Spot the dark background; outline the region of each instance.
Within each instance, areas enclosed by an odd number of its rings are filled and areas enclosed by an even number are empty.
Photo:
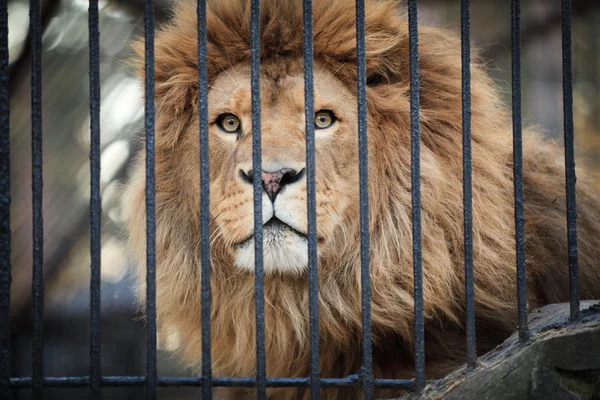
[[[89,109],[87,0],[48,0],[43,2],[43,126],[44,148],[44,270],[45,284],[44,329],[45,340],[44,371],[45,376],[80,376],[89,374],[89,289],[90,267],[89,244]],[[137,150],[134,138],[143,133],[143,95],[125,62],[130,54],[128,44],[133,38],[143,34],[142,0],[100,0],[100,42],[102,165],[101,187],[102,201],[102,375],[145,375],[145,325],[135,307],[128,270],[130,261],[125,249],[120,200],[130,160]],[[24,0],[9,1],[11,98],[12,258],[11,320],[13,376],[31,376],[31,281],[32,259],[30,76],[28,1]],[[562,143],[562,80],[560,14],[560,0],[530,0],[522,4],[523,64],[523,114],[525,124],[536,124],[550,137]],[[576,147],[600,167],[600,1],[573,1],[574,102]],[[506,101],[510,102],[510,1],[472,0],[472,39],[489,61],[490,71],[502,89]],[[419,18],[426,23],[460,29],[460,6],[458,1],[420,0]],[[173,376],[190,374],[163,350],[159,350],[159,374]],[[199,397],[199,389],[160,389],[159,397],[177,399]],[[102,395],[108,399],[143,397],[143,389],[105,389]],[[86,389],[48,389],[46,398],[84,398]],[[157,0],[157,23],[164,22],[171,1]],[[177,342],[159,337],[159,347],[177,346]],[[29,390],[19,390],[17,398],[29,398]]]

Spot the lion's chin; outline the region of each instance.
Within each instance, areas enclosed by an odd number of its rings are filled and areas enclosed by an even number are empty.
[[[283,273],[288,274],[299,274],[306,270],[308,262],[308,248],[306,239],[292,232],[288,232],[274,237],[268,234],[263,234],[263,269],[265,274]],[[239,268],[253,273],[255,270],[254,245],[254,239],[250,239],[242,246],[238,247],[235,258],[235,265]]]

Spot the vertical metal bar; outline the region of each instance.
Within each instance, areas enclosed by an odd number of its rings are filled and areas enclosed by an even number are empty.
[[[600,60],[596,57],[592,57],[591,63],[591,80],[595,82],[594,87],[594,116],[593,125],[597,132],[600,131]],[[591,22],[589,25],[590,30],[589,37],[591,42],[590,46],[593,54],[596,54],[600,48],[600,9],[596,9],[594,13],[591,16]]]
[[[476,349],[475,316],[474,291],[473,250],[472,223],[472,163],[471,140],[471,85],[470,62],[470,0],[461,0],[461,47],[462,69],[462,98],[463,162],[463,205],[464,227],[464,260],[466,304],[466,333],[467,337],[466,348],[468,369],[475,368],[477,360]]]
[[[11,363],[10,354],[10,296],[11,274],[11,241],[10,218],[11,189],[10,174],[10,107],[9,74],[8,70],[9,60],[8,37],[8,15],[7,2],[3,0],[0,4],[0,398],[10,398],[11,393],[10,384]]]
[[[254,239],[255,261],[255,296],[256,318],[256,378],[257,398],[266,400],[266,370],[265,335],[263,253],[262,197],[263,193],[262,181],[261,128],[260,118],[261,114],[260,93],[260,0],[251,0],[251,92],[252,114],[252,139],[253,161],[253,185],[254,207]]]
[[[33,330],[32,369],[32,397],[37,399],[42,398],[43,382],[43,308],[44,294],[43,271],[43,197],[42,111],[41,99],[42,95],[42,71],[41,67],[42,45],[41,11],[40,0],[30,0],[31,67],[31,118],[32,140],[32,203],[33,225],[33,269],[32,284]]]
[[[410,82],[411,137],[411,188],[412,210],[413,258],[414,292],[414,335],[415,345],[415,380],[417,391],[423,390],[425,383],[424,329],[423,298],[422,265],[421,207],[420,186],[420,119],[419,112],[420,102],[418,40],[417,0],[409,0],[408,4],[409,34]]]
[[[563,96],[565,163],[566,177],[567,220],[568,242],[569,281],[570,287],[570,312],[572,320],[577,319],[579,314],[578,265],[577,233],[576,219],[577,215],[576,206],[576,173],[575,168],[574,145],[573,104],[572,73],[572,51],[571,28],[572,13],[571,0],[562,0],[562,48],[563,70]]]
[[[374,399],[374,384],[372,354],[371,305],[370,268],[370,247],[368,185],[368,146],[367,123],[366,70],[365,10],[364,0],[356,0],[356,42],[357,64],[357,91],[358,125],[359,168],[360,223],[361,282],[362,330],[362,342],[363,360],[361,372],[364,399]]]
[[[98,0],[89,0],[89,40],[90,62],[90,130],[91,134],[90,163],[91,190],[90,197],[90,253],[91,257],[90,308],[91,313],[90,362],[90,399],[100,399],[101,371],[101,283],[100,279],[101,257],[101,208],[100,185],[100,84],[99,57],[99,29]]]
[[[146,240],[147,285],[146,302],[147,328],[147,355],[146,395],[148,400],[155,400],[157,396],[156,389],[157,385],[156,342],[156,247],[155,239],[156,235],[155,204],[155,125],[154,48],[154,0],[145,0],[144,7],[145,39],[145,119],[146,141],[146,188],[145,192],[146,198]]]
[[[202,398],[208,400],[212,398],[211,338],[210,319],[210,233],[209,229],[210,223],[210,189],[208,118],[208,84],[207,61],[207,36],[206,13],[206,0],[198,0],[197,5],[198,35],[198,78],[199,96],[198,101],[199,113],[200,167],[200,199],[201,271],[201,301],[202,335],[202,383],[203,387]]]
[[[303,37],[304,59],[304,78],[306,151],[307,191],[308,244],[309,315],[310,353],[310,391],[311,399],[320,399],[319,334],[318,303],[318,259],[317,255],[316,186],[315,142],[314,121],[315,115],[314,102],[314,63],[313,40],[313,23],[312,0],[303,0]]]
[[[520,0],[512,0],[511,9],[512,63],[512,109],[513,131],[513,160],[515,219],[515,236],[517,280],[518,321],[519,339],[524,340],[529,338],[527,323],[526,280],[525,253],[523,193],[523,180],[522,129],[521,98],[521,51]]]

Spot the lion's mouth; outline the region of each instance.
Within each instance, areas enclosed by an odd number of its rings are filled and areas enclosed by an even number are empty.
[[[279,237],[283,237],[287,234],[291,233],[296,235],[304,240],[307,240],[307,235],[304,233],[295,229],[278,218],[274,216],[263,225],[263,241],[267,241],[275,239]],[[254,237],[253,233],[241,241],[234,244],[237,247],[244,247],[250,243]]]

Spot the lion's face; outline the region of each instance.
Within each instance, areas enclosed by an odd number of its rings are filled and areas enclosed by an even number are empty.
[[[301,272],[307,265],[307,195],[304,90],[304,80],[300,60],[282,60],[262,65],[261,87],[262,199],[264,272]],[[211,180],[210,185],[210,205],[213,224],[212,240],[223,242],[234,258],[236,267],[254,271],[254,239],[252,137],[250,67],[243,63],[225,71],[216,78],[209,91],[209,131]],[[328,71],[316,65],[315,94],[315,121],[317,216],[317,237],[320,250],[327,246],[337,229],[345,224],[349,204],[355,201],[358,176],[357,161],[356,98]],[[197,130],[190,128],[190,134],[197,134]]]

